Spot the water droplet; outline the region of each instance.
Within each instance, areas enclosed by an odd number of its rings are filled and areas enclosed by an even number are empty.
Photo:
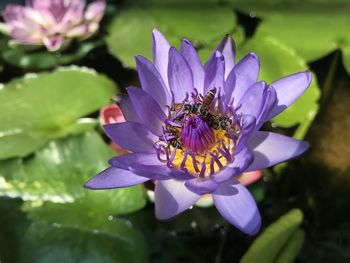
[[[256,17],[256,13],[253,11],[251,11],[249,15],[251,15],[249,16],[253,18]]]
[[[109,220],[107,221],[112,221],[113,220],[113,216],[111,215],[110,216],[109,215],[107,219]]]
[[[273,128],[277,128],[278,127],[278,123],[272,122],[271,125]]]
[[[55,222],[54,221],[53,226],[57,228],[61,228],[61,224]]]
[[[193,209],[193,206],[191,206],[188,208],[189,210]]]
[[[197,223],[194,221],[191,222],[191,227],[195,229],[197,227]]]
[[[264,176],[263,179],[264,182],[268,182],[270,180],[269,176]]]

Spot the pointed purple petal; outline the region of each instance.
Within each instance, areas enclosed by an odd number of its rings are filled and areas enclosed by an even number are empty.
[[[154,178],[162,180],[171,178],[182,181],[191,179],[194,177],[181,170],[172,169],[168,167],[164,164],[150,164],[152,163],[147,164],[135,163],[130,165],[129,169],[133,171],[137,174],[148,177],[153,176]],[[153,175],[148,175],[151,174]]]
[[[256,234],[259,230],[261,225],[261,218],[256,203],[254,199],[248,190],[236,180],[233,180],[233,184],[225,183],[220,185],[220,187],[214,192],[213,196],[213,200],[216,207],[221,215],[229,222],[240,230],[247,234],[252,235]]]
[[[239,153],[234,155],[234,161],[230,164],[223,170],[216,174],[214,178],[218,183],[220,183],[224,182],[233,177],[235,177],[239,175],[244,172],[247,168],[253,161],[253,154],[251,150],[249,148],[245,147]]]
[[[181,53],[188,63],[190,67],[193,74],[194,86],[198,91],[199,93],[203,93],[204,83],[204,69],[197,52],[192,44],[189,40],[185,39],[182,42],[180,53]]]
[[[159,72],[151,62],[145,58],[141,56],[136,56],[136,62],[137,70],[141,84],[142,89],[154,98],[164,110],[168,104],[169,105],[171,101],[171,96],[170,91],[164,82]]]
[[[277,94],[277,105],[274,107],[269,116],[268,119],[270,119],[277,115],[285,109],[295,101],[307,88],[310,84],[312,80],[312,76],[311,72],[302,72],[290,75],[286,77],[282,78],[271,84],[271,85],[275,90]]]
[[[253,116],[257,119],[260,114],[264,104],[265,104],[266,94],[266,89],[267,87],[265,82],[258,82],[254,84],[247,90],[247,91],[238,104],[240,107],[237,111],[237,113],[240,113]]]
[[[157,182],[155,190],[155,209],[156,217],[161,220],[169,219],[177,215],[192,206],[195,202],[199,200],[200,196],[194,193],[189,190],[184,186],[184,182],[171,179],[170,180],[158,181]]]
[[[133,87],[129,87],[127,90],[129,96],[135,110],[140,119],[144,125],[146,127],[152,132],[156,135],[160,135],[162,130],[161,128],[164,123],[166,116],[161,108],[157,102],[147,93],[141,89]]]
[[[297,157],[306,151],[308,147],[308,143],[307,142],[271,132],[259,131],[252,136],[248,143],[251,150],[253,150],[254,156],[254,160],[252,164],[248,167],[247,171],[251,171],[263,169],[285,161]]]
[[[219,44],[216,49],[222,53],[225,61],[225,81],[234,67],[235,63],[235,47],[234,43],[229,35],[227,35]]]
[[[206,179],[198,178],[193,178],[195,179],[187,180],[185,182],[185,186],[191,191],[199,195],[201,195],[208,194],[213,192],[218,188],[219,184],[218,182],[211,178]]]
[[[123,123],[108,124],[103,126],[105,132],[109,138],[117,144],[124,148],[133,152],[153,152],[153,144],[158,138],[154,135],[143,125],[139,123],[133,122],[125,122]]]
[[[169,52],[169,57],[168,74],[169,84],[170,88],[174,94],[175,98],[175,102],[182,102],[185,98],[187,93],[191,93],[193,90],[193,76],[190,67],[185,59],[176,49],[172,47]]]
[[[221,91],[224,92],[224,78],[225,62],[224,58],[220,52],[216,51],[214,55],[209,59],[205,65],[205,71],[204,90],[204,94],[205,94],[210,90],[214,88],[216,88]]]
[[[89,180],[84,186],[85,188],[94,189],[105,189],[118,188],[127,187],[143,183],[149,180],[149,178],[139,176],[129,171],[114,167],[109,167],[94,177]]]
[[[236,106],[238,102],[239,102],[246,92],[250,86],[254,84],[258,79],[260,65],[258,57],[254,53],[250,53],[240,60],[234,68],[236,78],[235,87],[233,90],[234,106]]]
[[[121,156],[115,157],[109,160],[109,163],[111,166],[123,169],[128,170],[140,176],[146,177],[150,179],[159,180],[163,180],[171,178],[166,173],[162,173],[162,169],[165,165],[158,160],[156,154],[152,153],[145,154],[143,153],[132,153]]]
[[[224,87],[226,103],[228,106],[228,104],[232,104],[233,98],[233,91],[235,87],[236,80],[235,71],[233,70],[232,69],[228,76],[226,80],[225,81],[225,87]]]
[[[247,142],[255,130],[256,124],[256,119],[254,116],[250,115],[242,115],[242,124],[240,136],[237,143],[235,150],[235,153],[239,153],[246,145]]]
[[[275,106],[277,102],[277,94],[273,87],[269,86],[266,91],[265,97],[265,101],[262,107],[261,113],[257,120],[255,130],[259,130],[264,123],[268,120],[268,117],[272,110]]]
[[[153,55],[153,61],[155,66],[159,72],[163,79],[166,86],[167,85],[168,87],[168,65],[169,53],[170,45],[163,35],[157,30],[155,28],[153,31],[153,39],[152,37],[153,43],[152,53]]]
[[[125,95],[124,95],[120,97],[120,99],[117,104],[121,109],[126,120],[129,121],[136,122],[140,122],[140,119],[137,114],[133,106],[129,97]]]
[[[114,157],[108,161],[111,166],[121,168],[127,170],[131,165],[136,163],[140,164],[157,165],[163,164],[158,159],[155,153],[129,153],[131,154],[127,154],[120,156]]]

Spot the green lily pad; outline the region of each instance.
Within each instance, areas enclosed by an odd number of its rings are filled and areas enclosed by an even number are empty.
[[[28,214],[20,210],[21,204],[20,200],[0,198],[0,222],[2,227],[0,233],[0,258],[1,262],[27,263],[68,262],[66,263],[87,262],[147,262],[147,251],[145,240],[142,234],[125,221],[118,220],[108,220],[100,206],[88,205],[83,206],[70,204],[47,204],[39,208],[31,208]],[[28,203],[25,208],[28,210]]]
[[[263,19],[258,28],[258,33],[269,36],[272,36],[294,50],[307,61],[314,61],[330,53],[336,49],[341,49],[344,53],[344,64],[348,65],[346,52],[350,47],[350,38],[348,26],[350,22],[350,15],[349,17],[350,7],[349,2],[345,0],[340,0],[332,1],[328,0],[320,1],[316,0],[306,1],[282,0],[273,0],[261,2],[256,0],[240,1],[236,0],[232,1],[232,7],[251,15],[259,17]],[[350,69],[347,65],[346,67],[350,74]]]
[[[43,146],[51,139],[65,136],[71,133],[77,133],[79,127],[85,126],[78,119],[97,110],[108,103],[110,99],[117,90],[115,84],[104,76],[98,74],[92,70],[72,66],[70,67],[62,68],[52,73],[28,74],[23,78],[14,80],[9,83],[2,86],[0,90],[0,159],[4,159],[19,156],[25,156]]]
[[[145,204],[145,198],[141,186],[111,190],[94,191],[83,188],[84,183],[93,176],[107,167],[107,160],[115,154],[112,151],[102,140],[96,132],[89,132],[84,134],[51,141],[46,147],[36,152],[33,157],[23,159],[19,158],[7,160],[0,163],[0,195],[5,195],[13,197],[20,197],[25,200],[36,201],[49,201],[57,203],[71,203],[77,200],[81,200],[86,205],[91,205],[101,209],[105,209],[112,214],[125,214],[142,208]]]
[[[213,3],[208,3],[201,5],[191,3],[184,4],[180,5],[174,5],[170,8],[163,5],[149,5],[142,9],[136,7],[122,10],[116,16],[109,26],[106,41],[110,52],[121,60],[124,65],[128,67],[135,68],[134,55],[142,55],[150,58],[152,49],[151,47],[152,41],[151,30],[156,28],[162,32],[173,46],[178,46],[182,38],[186,37],[199,46],[204,46],[215,40],[219,41],[224,35],[233,31],[236,26],[235,16],[232,10],[227,7],[222,7]],[[205,23],[202,22],[205,18]]]
[[[68,49],[64,51],[60,52],[48,52],[45,48],[38,46],[30,46],[18,44],[10,44],[8,37],[2,37],[0,40],[0,48],[1,52],[0,55],[3,60],[12,65],[25,69],[37,70],[41,70],[53,68],[58,66],[63,65],[69,64],[82,58],[86,56],[90,51],[99,46],[103,43],[102,41],[92,40],[76,43]]]
[[[62,262],[73,263],[91,263],[96,262],[115,263],[132,262],[136,263],[141,262],[147,262],[147,257],[145,246],[145,240],[137,230],[124,228],[123,233],[119,233],[118,230],[114,233],[98,231],[87,231],[77,228],[57,224],[53,225],[41,224],[34,223],[29,229],[24,238],[21,250],[24,260],[20,262],[39,263],[58,263]]]
[[[240,45],[237,49],[239,59],[249,52],[254,52],[259,56],[261,65],[260,80],[264,80],[268,83],[271,83],[282,77],[298,72],[307,70],[308,67],[304,59],[299,56],[290,48],[286,46],[276,39],[272,37],[259,34],[241,46]],[[311,84],[305,93],[294,103],[282,113],[272,120],[282,127],[289,127],[301,123],[311,115],[318,111],[318,101],[320,97],[320,91],[318,86],[316,77],[314,76]]]
[[[300,248],[303,240],[298,233],[297,236],[293,236],[297,233],[299,227],[302,222],[303,218],[302,212],[298,209],[293,209],[286,214],[281,217],[275,222],[268,227],[266,229],[253,243],[246,253],[242,258],[240,262],[243,263],[251,263],[262,262],[267,263],[280,262],[278,258],[280,256],[282,257],[279,259],[286,258],[291,258],[291,255],[296,255],[296,248]],[[287,263],[288,261],[283,261]]]

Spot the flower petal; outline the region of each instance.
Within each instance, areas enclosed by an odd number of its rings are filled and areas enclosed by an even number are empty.
[[[113,141],[120,146],[133,152],[149,152],[153,151],[153,144],[157,139],[157,137],[148,131],[145,126],[139,123],[133,122],[124,122],[122,123],[109,124],[103,126],[106,134]]]
[[[189,40],[185,39],[182,42],[180,53],[181,53],[188,63],[190,67],[193,74],[194,88],[196,88],[199,93],[203,93],[204,81],[204,69],[197,52],[192,44]]]
[[[247,142],[255,130],[256,124],[256,119],[254,116],[250,115],[242,115],[242,125],[240,135],[235,149],[235,153],[239,153],[246,145]]]
[[[214,192],[217,188],[218,188],[219,184],[218,182],[211,178],[207,179],[197,178],[193,178],[193,179],[185,181],[185,185],[188,189],[194,193],[201,195],[202,195]]]
[[[231,181],[233,182],[221,184],[219,188],[214,192],[213,196],[213,200],[216,207],[221,215],[233,225],[243,232],[247,234],[252,235],[256,234],[259,230],[261,225],[261,218],[256,203],[254,199],[248,190],[235,179]]]
[[[169,179],[170,178],[165,172],[161,173],[162,169],[165,165],[158,160],[156,154],[152,153],[145,154],[143,153],[133,153],[124,155],[115,157],[109,160],[109,163],[111,166],[123,169],[128,170],[140,176],[146,177],[150,179],[161,180]]]
[[[118,188],[127,187],[143,183],[149,180],[149,178],[139,176],[127,170],[122,169],[114,167],[109,167],[94,177],[89,180],[84,186],[85,188],[94,189],[105,189]]]
[[[235,88],[236,78],[235,71],[233,70],[232,69],[228,76],[226,80],[225,81],[225,85],[224,89],[225,95],[225,100],[227,105],[232,104],[233,100],[234,100],[233,95],[233,89]]]
[[[236,78],[235,87],[232,92],[232,95],[234,99],[234,106],[237,106],[237,104],[241,99],[249,88],[256,82],[257,82],[260,68],[259,58],[254,53],[250,53],[240,60],[234,68]]]
[[[171,101],[171,96],[170,91],[164,82],[159,72],[156,68],[150,61],[145,58],[141,56],[136,56],[136,62],[137,70],[141,84],[142,89],[154,98],[164,110],[168,104],[169,105]]]
[[[137,122],[141,122],[133,106],[129,97],[125,95],[122,95],[117,103],[121,109],[126,120],[128,121]]]
[[[164,123],[166,116],[161,108],[157,102],[147,93],[141,89],[133,87],[129,87],[127,90],[129,96],[135,110],[140,119],[144,125],[146,127],[157,136],[161,133],[161,128]]]
[[[220,52],[216,51],[214,55],[210,57],[206,64],[205,65],[205,71],[204,90],[204,94],[205,94],[209,91],[214,88],[216,88],[220,91],[224,92],[224,78],[225,62],[224,58]]]
[[[224,58],[225,62],[225,81],[235,65],[235,47],[234,43],[229,35],[226,35],[219,44],[216,49],[217,50],[221,52]]]
[[[248,142],[249,147],[253,150],[254,158],[253,163],[248,167],[247,171],[251,171],[258,170],[269,167],[284,161],[297,157],[306,151],[308,147],[308,143],[307,142],[271,132],[257,131]]]
[[[163,79],[166,85],[168,86],[168,67],[169,53],[170,45],[163,35],[157,30],[155,28],[152,33],[153,46],[152,50],[153,60],[155,66],[159,72]]]
[[[174,95],[175,102],[182,102],[185,98],[187,93],[191,93],[193,90],[193,76],[190,67],[185,59],[175,48],[171,47],[169,51],[168,79],[170,88]]]
[[[194,193],[186,188],[183,181],[179,181],[170,179],[169,180],[157,181],[155,192],[155,209],[156,217],[161,220],[169,219],[177,215],[192,206],[195,202],[199,200],[200,196]]]
[[[120,156],[114,157],[108,161],[111,166],[121,168],[127,170],[131,165],[136,163],[143,164],[154,165],[158,165],[162,164],[154,153],[129,153],[131,154],[127,154]]]
[[[215,175],[214,180],[218,182],[219,183],[225,182],[233,177],[237,176],[244,172],[247,168],[253,161],[253,154],[252,152],[249,148],[245,147],[238,153],[234,155],[234,161],[226,167],[226,168]]]
[[[310,84],[312,80],[312,76],[311,72],[307,71],[308,72],[302,72],[290,75],[286,77],[280,79],[270,85],[274,88],[277,94],[277,103],[271,112],[267,119],[270,119],[277,115],[284,110],[296,100],[307,88]]]
[[[5,9],[2,13],[2,15],[6,23],[8,23],[14,21],[21,21],[23,17],[23,12],[25,7],[15,4],[8,4]]]
[[[269,86],[266,90],[265,97],[265,101],[262,107],[260,116],[257,119],[255,130],[259,130],[264,123],[268,120],[268,117],[272,110],[275,106],[277,102],[277,94],[273,87]]]
[[[98,22],[102,19],[106,6],[106,2],[103,0],[98,0],[89,4],[86,9],[84,16],[85,19],[89,21],[94,20],[92,21]]]
[[[50,52],[58,51],[61,47],[63,43],[64,40],[63,36],[52,36],[54,37],[46,38],[46,36],[43,40],[43,43]]]
[[[147,177],[151,177],[155,179],[162,180],[164,180],[172,178],[181,181],[182,181],[194,178],[193,177],[183,171],[169,168],[164,164],[158,165],[142,164],[137,163],[130,165],[129,169],[137,174]]]
[[[261,81],[254,84],[249,88],[238,104],[239,108],[238,110],[237,108],[237,113],[241,113],[247,115],[251,115],[257,118],[261,113],[262,108],[265,103],[266,95],[266,89],[267,87],[265,82]]]

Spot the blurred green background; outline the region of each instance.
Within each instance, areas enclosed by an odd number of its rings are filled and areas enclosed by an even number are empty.
[[[131,1],[109,1],[100,32],[91,39],[74,45],[62,53],[49,53],[43,49],[32,50],[24,46],[10,47],[6,35],[0,37],[0,103],[0,263],[111,262],[236,262],[249,263],[328,262],[341,263],[350,262],[350,51],[350,0],[241,0],[237,1],[195,0],[135,0]],[[98,109],[108,104],[113,96],[124,93],[128,85],[139,85],[133,56],[142,55],[151,58],[151,31],[157,27],[176,48],[184,36],[195,44],[204,62],[225,33],[231,35],[235,41],[238,60],[250,51],[257,53],[261,62],[260,79],[269,83],[286,75],[308,69],[314,73],[313,83],[294,105],[263,128],[310,141],[310,150],[301,158],[264,171],[262,179],[249,187],[257,200],[263,219],[263,232],[257,236],[248,237],[223,220],[213,207],[205,208],[195,207],[169,222],[158,222],[154,216],[154,204],[147,199],[146,186],[95,192],[86,190],[82,186],[87,180],[107,166],[107,160],[114,154],[101,130]],[[0,1],[1,11],[7,4],[21,1]]]

